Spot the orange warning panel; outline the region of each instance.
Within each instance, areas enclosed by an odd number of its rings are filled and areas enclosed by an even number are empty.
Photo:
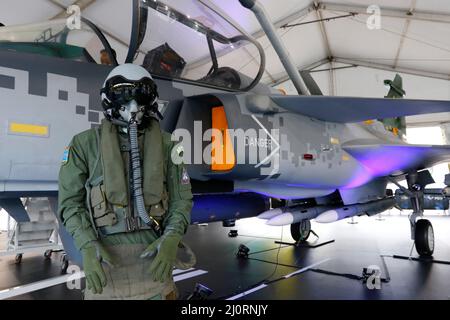
[[[228,129],[228,123],[226,117],[225,111],[223,106],[212,108],[212,138],[211,161],[211,169],[214,171],[227,171],[232,169],[235,165],[235,156],[231,139]]]

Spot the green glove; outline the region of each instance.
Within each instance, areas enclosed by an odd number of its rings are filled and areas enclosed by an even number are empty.
[[[148,258],[156,255],[150,266],[149,271],[152,275],[153,281],[165,282],[171,277],[173,269],[177,254],[178,246],[181,240],[181,236],[177,234],[168,232],[170,233],[165,234],[156,240],[151,244],[147,248],[140,256],[142,258]]]
[[[114,263],[112,258],[102,245],[96,241],[92,241],[83,248],[81,250],[83,261],[83,267],[85,275],[87,286],[94,294],[101,294],[103,290],[107,283],[105,273],[101,264],[103,262],[107,264],[112,267]]]

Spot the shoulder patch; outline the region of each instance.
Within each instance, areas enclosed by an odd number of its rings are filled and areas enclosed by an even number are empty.
[[[190,178],[186,169],[186,168],[183,167],[181,178],[181,183],[182,185],[186,185],[190,183]]]
[[[62,164],[66,164],[68,162],[70,147],[66,147],[63,154],[62,160]]]

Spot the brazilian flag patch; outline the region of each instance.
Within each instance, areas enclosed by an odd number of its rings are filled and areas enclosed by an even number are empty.
[[[62,160],[62,164],[66,164],[68,162],[70,147],[66,147],[63,154]]]

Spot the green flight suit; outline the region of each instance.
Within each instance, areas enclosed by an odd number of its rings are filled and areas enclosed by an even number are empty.
[[[134,212],[129,190],[129,152],[127,135],[119,132],[109,121],[103,120],[99,129],[91,129],[74,136],[65,154],[59,175],[59,215],[68,232],[73,236],[76,246],[79,250],[93,241],[98,240],[112,254],[119,265],[113,268],[103,265],[108,280],[107,285],[102,295],[93,295],[86,290],[85,299],[146,299],[157,297],[164,298],[175,290],[172,278],[164,284],[153,282],[144,270],[148,270],[151,260],[138,258],[143,250],[156,239],[154,232],[148,229],[134,228],[123,230],[128,218],[132,217],[131,221],[141,222]],[[161,224],[163,229],[168,228],[181,236],[185,233],[190,222],[190,212],[192,208],[192,197],[190,181],[184,166],[175,164],[172,159],[174,144],[169,133],[162,132],[157,121],[152,121],[150,127],[140,132],[139,141],[142,162],[144,198],[147,211]]]

